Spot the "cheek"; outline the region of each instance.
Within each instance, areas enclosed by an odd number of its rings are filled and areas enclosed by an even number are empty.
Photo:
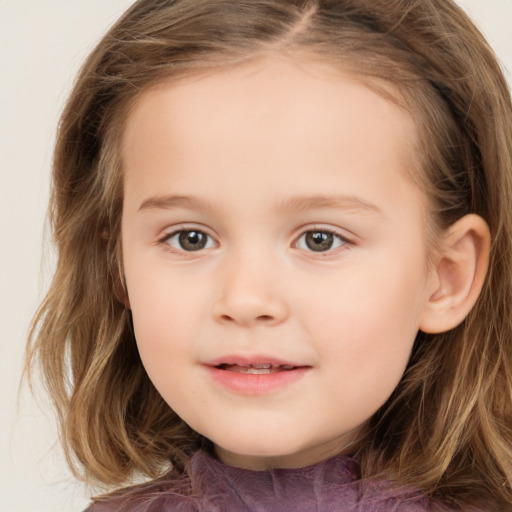
[[[160,336],[181,330],[191,325],[190,316],[197,315],[204,297],[205,290],[200,284],[189,277],[190,273],[186,268],[178,271],[173,270],[163,257],[155,258],[149,251],[149,256],[142,255],[136,253],[125,259],[125,266],[126,280],[130,304],[135,324],[141,332],[152,331]]]
[[[198,323],[193,321],[196,317],[192,304],[183,301],[183,296],[175,291],[163,286],[151,286],[151,280],[147,280],[141,287],[133,286],[131,290],[136,297],[132,304],[132,312],[134,332],[140,357],[144,367],[151,381],[171,408],[181,411],[180,406],[181,402],[201,403],[201,393],[192,379],[185,380],[186,375],[185,371],[195,360],[195,345],[197,337],[196,327]],[[187,381],[186,387],[182,384]]]
[[[418,330],[415,307],[412,303],[415,295],[414,290],[406,287],[409,283],[369,276],[364,287],[358,278],[358,286],[351,287],[351,280],[346,280],[346,293],[341,293],[323,308],[317,308],[312,314],[317,318],[316,341],[321,352],[325,371],[325,384],[323,388],[329,395],[325,403],[338,403],[343,421],[348,421],[353,428],[367,420],[385,403],[400,381],[405,371]],[[350,419],[344,418],[350,410]]]
[[[383,378],[387,372],[391,381],[397,382],[407,363],[418,329],[425,287],[422,268],[416,263],[416,268],[409,266],[404,268],[399,264],[368,265],[361,263],[361,268],[351,267],[350,272],[342,273],[325,283],[323,290],[318,289],[310,295],[303,318],[308,324],[306,328],[323,352],[325,359],[337,361],[341,370],[354,375],[380,374]]]
[[[194,309],[195,302],[191,300],[192,293],[189,288],[183,286],[170,275],[168,270],[158,265],[145,265],[143,260],[127,259],[126,266],[126,280],[136,339],[140,354],[146,368],[151,377],[154,370],[169,364],[183,349],[184,340],[190,339],[194,323],[190,319],[198,314]]]

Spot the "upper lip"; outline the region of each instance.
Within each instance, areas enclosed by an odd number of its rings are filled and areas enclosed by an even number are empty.
[[[227,355],[207,361],[203,364],[213,367],[224,365],[237,365],[242,366],[265,365],[272,365],[273,367],[282,366],[301,367],[310,366],[293,361],[281,359],[275,357],[262,355],[245,356],[239,355]]]

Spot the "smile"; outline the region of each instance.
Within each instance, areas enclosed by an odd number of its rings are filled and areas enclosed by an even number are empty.
[[[261,375],[271,374],[284,371],[289,371],[297,368],[292,365],[281,365],[275,366],[271,364],[259,364],[250,365],[228,364],[222,364],[215,367],[219,369],[233,372],[246,374]]]
[[[263,357],[246,358],[237,356],[228,356],[206,363],[205,366],[214,382],[231,392],[244,395],[265,395],[280,392],[303,378],[313,367],[305,365]]]

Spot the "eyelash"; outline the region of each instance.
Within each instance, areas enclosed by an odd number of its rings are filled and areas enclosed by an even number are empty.
[[[351,240],[332,229],[320,228],[313,228],[302,232],[299,237],[295,240],[293,246],[310,253],[316,254],[320,257],[325,257],[334,253],[335,254],[341,250],[346,250],[348,246],[354,244]],[[209,249],[219,244],[212,239],[214,238],[203,230],[190,227],[181,227],[168,233],[157,242],[165,246],[165,250],[178,254],[191,254],[195,252],[200,252],[205,249]],[[320,250],[316,251],[307,245],[306,240],[301,244],[301,240],[305,239],[308,235],[321,235],[324,242],[328,237],[335,247],[330,247],[325,250]],[[200,235],[199,238],[206,237],[205,245],[196,249],[188,250],[183,247],[180,237],[187,234],[189,235],[193,233]],[[170,241],[177,236],[177,243],[180,247],[173,246]],[[319,240],[318,244],[319,245],[323,242]]]
[[[318,229],[311,229],[302,233],[296,241],[294,245],[299,248],[318,255],[328,255],[335,254],[341,250],[347,245],[351,243],[348,239],[335,231],[330,230],[323,228]],[[316,251],[306,245],[308,244],[307,239],[308,235],[320,235],[321,240],[317,237],[319,246],[326,238],[335,247],[330,247],[325,250]],[[299,245],[304,238],[304,247],[300,247]]]
[[[191,227],[181,227],[167,234],[158,241],[160,245],[161,244],[166,246],[166,250],[176,253],[191,253],[198,252],[204,249],[212,248],[208,246],[212,240],[213,242],[213,237],[207,233],[203,230],[199,229],[195,229]],[[203,236],[207,237],[207,240],[205,246],[195,250],[187,250],[183,248],[173,247],[170,242],[174,238],[187,233],[189,234],[194,233]],[[182,245],[181,244],[178,240],[178,244]]]

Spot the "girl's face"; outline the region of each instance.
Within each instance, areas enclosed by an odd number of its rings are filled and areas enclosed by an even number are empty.
[[[351,448],[361,428],[390,395],[403,375],[434,281],[427,267],[426,199],[410,178],[414,160],[415,126],[409,115],[354,79],[322,64],[274,57],[173,84],[163,84],[143,94],[128,119],[122,151],[125,180],[125,196],[122,225],[124,264],[129,298],[140,355],[151,380],[172,409],[192,427],[213,442],[222,461],[250,468],[305,466]]]

